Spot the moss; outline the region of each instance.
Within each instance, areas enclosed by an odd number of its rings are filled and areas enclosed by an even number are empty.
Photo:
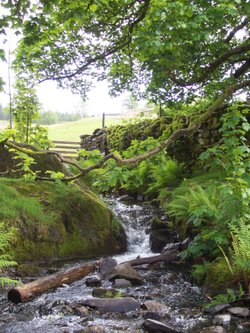
[[[15,242],[15,260],[21,261],[28,260],[36,260],[45,259],[75,257],[79,256],[86,257],[116,253],[125,249],[122,241],[125,237],[122,228],[113,229],[112,222],[113,216],[103,201],[87,189],[83,191],[77,185],[57,185],[53,183],[43,182],[24,182],[19,180],[2,178],[0,181],[0,204],[5,207],[0,212],[1,219],[10,224],[15,226],[18,230]]]

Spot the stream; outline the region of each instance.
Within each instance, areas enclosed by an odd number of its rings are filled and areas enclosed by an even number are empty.
[[[82,299],[91,298],[93,288],[85,285],[86,278],[45,293],[26,303],[13,304],[7,301],[6,291],[0,293],[0,333],[29,333],[33,332],[60,333],[104,332],[119,333],[125,332],[130,333],[149,332],[141,327],[146,318],[150,318],[165,322],[178,332],[199,333],[201,328],[210,325],[210,318],[203,315],[201,305],[208,301],[200,288],[193,284],[187,268],[180,265],[158,263],[148,267],[144,265],[135,268],[144,278],[144,285],[129,287],[122,290],[127,297],[132,297],[141,304],[141,309],[125,313],[101,313],[96,310],[86,309],[80,306]],[[123,223],[128,239],[128,251],[124,254],[113,257],[120,263],[138,256],[144,257],[152,255],[149,244],[149,236],[147,232],[150,226],[153,216],[157,215],[162,219],[166,218],[159,208],[144,204],[124,203],[114,198],[109,198],[108,203],[117,216]],[[59,267],[57,263],[43,267],[42,275],[48,275],[58,270],[68,268],[85,262],[83,261],[63,263]],[[142,304],[150,300],[164,304],[166,312],[158,314],[146,311]],[[102,288],[112,288],[112,283],[107,280],[102,280]],[[32,276],[33,280],[40,276]]]

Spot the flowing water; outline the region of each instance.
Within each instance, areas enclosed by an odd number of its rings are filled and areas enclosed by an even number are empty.
[[[142,306],[141,310],[126,314],[102,313],[92,310],[86,315],[80,315],[76,310],[76,306],[82,299],[91,298],[92,288],[86,286],[84,279],[75,282],[45,293],[30,302],[15,305],[7,301],[5,293],[0,294],[0,333],[44,333],[55,333],[59,332],[70,333],[82,333],[86,327],[98,325],[106,328],[106,332],[114,333],[131,332],[144,332],[141,326],[147,314],[143,307],[144,301],[151,300],[167,305],[169,311],[159,319],[182,332],[199,332],[199,327],[208,325],[209,319],[202,315],[201,306],[206,300],[200,289],[192,283],[186,268],[179,265],[156,264],[151,267],[141,266],[138,270],[144,279],[144,284],[140,286],[127,288],[125,292],[126,296],[134,297]],[[108,203],[123,224],[128,238],[128,249],[127,253],[115,257],[119,263],[139,256],[143,257],[153,255],[150,250],[148,230],[153,216],[158,215],[160,219],[165,219],[163,213],[157,208],[149,205],[125,204],[114,198],[110,198]],[[110,281],[102,281],[102,287],[108,288],[112,286]],[[45,267],[45,274],[47,275],[56,267]],[[63,268],[69,268],[73,263],[63,264]],[[84,263],[79,261],[73,265]]]

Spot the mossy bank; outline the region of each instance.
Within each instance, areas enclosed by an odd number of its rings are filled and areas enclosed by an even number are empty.
[[[87,189],[82,190],[77,185],[58,185],[53,183],[43,182],[26,182],[21,179],[15,179],[1,178],[0,181],[0,220],[4,222],[7,228],[12,226],[16,228],[16,235],[12,248],[14,252],[14,259],[19,262],[28,261],[62,259],[77,257],[91,257],[99,255],[105,255],[123,252],[126,248],[126,238],[123,230],[119,223],[114,217],[103,201]]]

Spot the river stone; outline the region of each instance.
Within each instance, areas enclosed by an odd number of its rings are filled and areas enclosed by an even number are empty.
[[[204,333],[227,333],[227,331],[221,326],[209,326],[211,327],[207,327],[200,330],[202,331],[199,332]]]
[[[228,309],[230,306],[230,304],[226,303],[224,304],[220,304],[213,306],[210,307],[204,310],[204,313],[209,313],[207,314],[215,315],[220,313],[226,309]]]
[[[217,325],[226,325],[230,324],[231,320],[231,315],[229,314],[219,314],[218,316],[217,314],[213,320],[213,323]]]
[[[167,225],[166,221],[162,221],[158,216],[153,216],[150,227],[151,231],[162,229],[166,229],[167,227]]]
[[[117,278],[123,278],[130,281],[132,284],[133,285],[139,285],[143,284],[143,279],[137,271],[132,267],[130,263],[122,263],[124,264],[117,265],[110,274],[109,276],[109,280],[114,280]]]
[[[117,288],[127,288],[132,286],[131,282],[125,279],[115,279],[114,282],[114,287]]]
[[[178,251],[180,249],[181,243],[179,242],[177,243],[170,243],[165,245],[161,252],[162,254],[166,254],[173,251]]]
[[[20,277],[24,277],[28,276],[29,277],[33,277],[41,274],[43,270],[42,268],[35,265],[29,264],[20,264],[17,269],[17,273]]]
[[[241,317],[246,317],[250,316],[250,310],[248,308],[244,307],[231,307],[227,309],[227,311],[236,316]]]
[[[170,231],[166,229],[157,229],[159,230],[155,230],[150,233],[150,245],[152,252],[156,253],[160,253],[164,247],[168,243],[173,243],[174,240],[172,235]]]
[[[236,329],[235,333],[250,333],[250,322],[242,322],[238,324]]]
[[[99,269],[101,276],[105,277],[113,271],[113,270],[117,265],[118,264],[116,260],[112,258],[108,257],[109,258],[100,258],[99,263]]]
[[[86,278],[85,282],[86,286],[92,287],[96,287],[101,286],[102,283],[100,277],[96,276],[92,275],[94,276],[90,276]]]
[[[158,302],[151,300],[153,301],[146,301],[144,304],[144,305],[148,311],[152,312],[163,313],[169,313],[170,309],[170,307],[168,307],[165,305]]]
[[[124,295],[123,293],[116,289],[110,288],[94,288],[92,291],[92,295],[93,297],[104,298],[110,298],[119,297],[123,297]]]
[[[84,333],[105,333],[107,332],[103,326],[95,325],[97,326],[91,326],[84,329]]]
[[[101,312],[108,312],[125,313],[131,311],[135,311],[140,308],[140,305],[135,299],[131,298],[104,298],[100,299],[96,298],[92,298],[94,299],[87,299],[80,302],[82,305],[91,307],[96,309]]]
[[[181,332],[175,329],[164,323],[160,322],[156,320],[151,319],[147,319],[143,322],[142,326],[149,332],[154,332],[161,333],[159,332],[172,333],[181,333]]]
[[[80,307],[76,307],[74,310],[76,315],[82,316],[83,317],[87,317],[89,314],[89,310],[84,306],[78,306]]]

